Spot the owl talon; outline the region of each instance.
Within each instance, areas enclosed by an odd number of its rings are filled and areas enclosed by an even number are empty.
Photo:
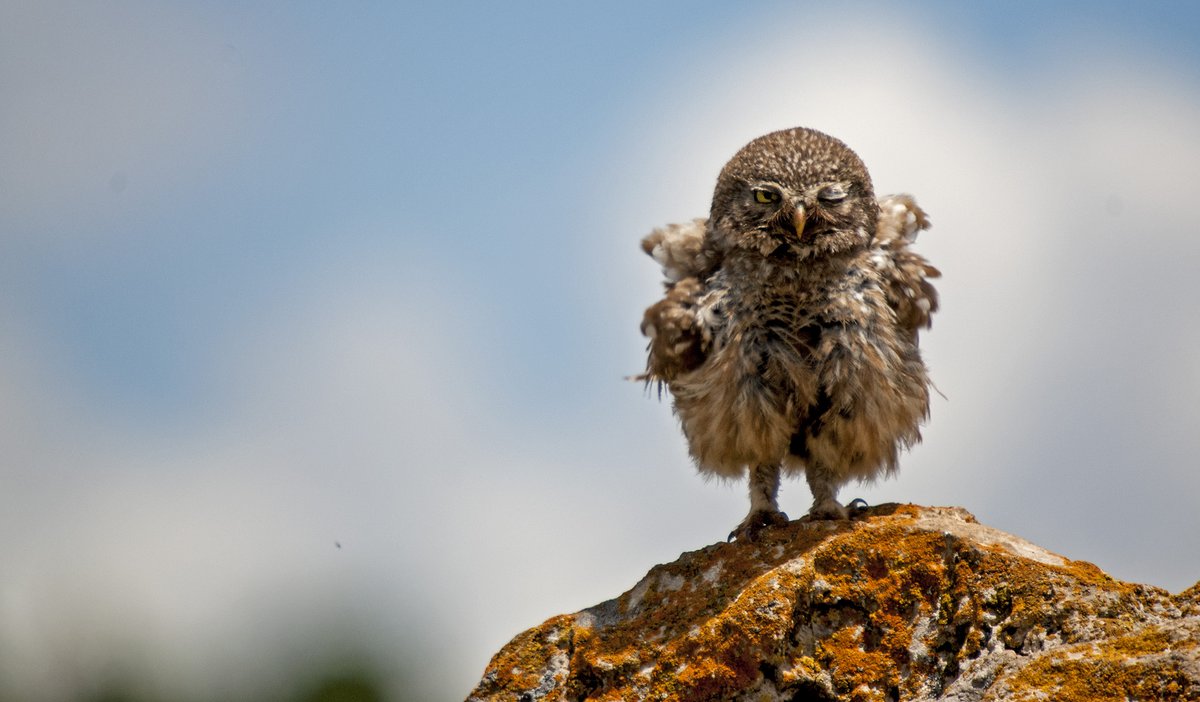
[[[787,515],[780,511],[769,511],[763,510],[751,512],[729,535],[727,540],[731,542],[735,540],[741,542],[745,541],[754,542],[761,531],[766,528],[783,526],[789,523]]]
[[[863,498],[855,498],[846,505],[847,514],[850,519],[854,519],[865,515],[870,510],[870,506]]]

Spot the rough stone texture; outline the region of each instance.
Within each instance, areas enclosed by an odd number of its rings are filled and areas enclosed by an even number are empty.
[[[792,701],[979,700],[1061,701],[1200,700],[1200,583],[1175,597],[1158,588],[1115,581],[1090,563],[1068,560],[1021,539],[979,524],[963,509],[884,504],[854,522],[797,523],[764,532],[756,543],[718,543],[653,568],[630,592],[575,614],[558,616],[518,636],[494,656],[469,701],[682,700]]]

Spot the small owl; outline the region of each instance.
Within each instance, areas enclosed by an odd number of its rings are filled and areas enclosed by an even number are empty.
[[[776,503],[781,474],[804,474],[814,498],[808,519],[846,519],[849,511],[835,499],[840,487],[851,480],[867,481],[896,472],[899,451],[920,441],[919,426],[928,415],[930,382],[918,348],[918,331],[929,326],[939,300],[929,280],[940,273],[908,247],[930,222],[910,195],[876,198],[868,172],[859,157],[841,141],[811,129],[797,128],[770,133],[750,142],[727,163],[718,177],[709,218],[655,230],[642,241],[642,248],[662,266],[666,280],[664,297],[646,310],[641,329],[649,339],[647,371],[638,378],[669,389],[693,459],[701,472],[732,479],[749,472],[750,510],[730,538],[752,537],[760,528],[788,522]]]

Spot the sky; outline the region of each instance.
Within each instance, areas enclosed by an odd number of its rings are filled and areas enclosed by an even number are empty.
[[[984,522],[1125,579],[1179,591],[1199,580],[1200,304],[1194,292],[1200,245],[1192,192],[1200,176],[1200,9],[1191,3],[585,3],[21,2],[0,2],[0,565],[0,699],[77,700],[124,675],[171,699],[218,699],[279,689],[288,666],[358,654],[375,660],[397,690],[422,690],[423,699],[463,699],[495,650],[523,629],[621,594],[653,565],[722,539],[748,508],[744,487],[697,477],[669,406],[625,379],[645,364],[640,314],[660,294],[658,272],[637,243],[652,227],[705,215],[719,167],[751,138],[782,127],[812,126],[845,140],[869,166],[878,192],[912,192],[934,221],[917,246],[941,271],[942,310],[921,343],[939,393],[921,445],[903,457],[897,479],[843,489],[842,498],[963,506]],[[782,489],[781,507],[799,517],[810,503],[802,480]]]

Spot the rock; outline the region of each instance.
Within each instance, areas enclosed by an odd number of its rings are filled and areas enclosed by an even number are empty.
[[[1068,560],[1021,539],[979,524],[963,509],[884,505],[848,522],[797,522],[763,532],[756,542],[715,544],[655,567],[626,594],[577,613],[558,616],[517,636],[495,655],[469,700],[542,701],[612,700],[867,701],[905,700],[1012,701],[1200,700],[1200,584],[1174,597],[1162,589],[1116,581],[1089,563]]]

